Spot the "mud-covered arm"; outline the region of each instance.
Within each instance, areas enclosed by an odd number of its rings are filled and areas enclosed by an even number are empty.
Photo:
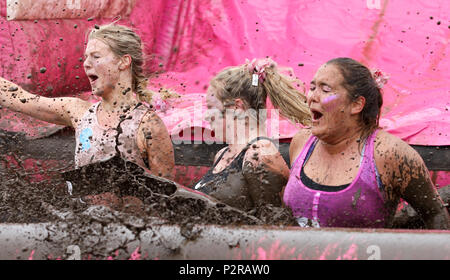
[[[139,127],[138,136],[138,146],[142,152],[146,154],[148,158],[149,168],[150,172],[154,175],[170,179],[173,179],[173,170],[175,165],[173,145],[168,131],[164,123],[155,112],[149,112],[144,117]]]
[[[0,106],[5,107],[16,112],[20,112],[43,121],[61,125],[74,126],[76,122],[91,105],[89,102],[76,98],[71,98],[67,97],[61,98],[48,98],[32,94],[24,90],[17,85],[5,79],[0,77]]]
[[[450,221],[449,214],[444,204],[430,178],[429,173],[420,155],[409,145],[396,137],[383,132],[377,139],[375,146],[375,158],[385,190],[387,198],[394,201],[400,197],[409,203],[423,219],[428,229],[450,229]]]
[[[244,158],[243,167],[243,173],[249,187],[249,193],[255,205],[271,204],[278,207],[282,205],[281,193],[289,178],[289,169],[285,161],[275,146],[269,140],[261,140],[252,145],[246,153]]]

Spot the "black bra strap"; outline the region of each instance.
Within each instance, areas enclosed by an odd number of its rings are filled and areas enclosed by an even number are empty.
[[[225,153],[226,153],[229,148],[227,147],[226,147],[219,157],[214,163],[211,169],[212,171],[218,163],[222,158]]]

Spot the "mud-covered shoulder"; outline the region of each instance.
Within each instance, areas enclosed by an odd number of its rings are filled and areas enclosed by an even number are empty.
[[[160,140],[159,138],[168,138],[169,134],[165,125],[160,117],[153,111],[148,111],[142,118],[138,129],[137,136],[138,146],[143,149],[145,149],[145,146],[152,141],[155,137],[159,139],[156,140]]]
[[[400,194],[404,192],[406,187],[414,180],[420,180],[424,181],[422,184],[428,183],[429,177],[428,171],[421,157],[410,145],[399,138],[382,130],[378,132],[374,145],[374,156],[377,168],[380,174],[382,181],[385,186],[391,186],[397,188],[397,192]]]

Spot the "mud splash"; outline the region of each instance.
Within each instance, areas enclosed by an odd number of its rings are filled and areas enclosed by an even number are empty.
[[[289,211],[285,209],[268,205],[263,206],[248,213],[228,206],[212,198],[186,189],[169,180],[145,173],[143,169],[134,164],[116,157],[109,160],[62,173],[61,177],[48,182],[33,183],[24,179],[12,169],[0,169],[3,178],[0,182],[0,222],[7,223],[25,223],[67,221],[72,220],[78,222],[86,220],[86,213],[92,205],[102,205],[111,212],[118,211],[144,219],[151,218],[158,218],[169,224],[187,225],[200,224],[235,225],[292,225],[296,222]],[[122,222],[113,218],[110,222]]]
[[[36,252],[34,257],[52,259],[57,258],[70,259],[73,252],[56,256],[52,255],[45,256],[45,251],[58,252],[76,243],[85,258],[103,259],[112,258],[128,258],[131,248],[135,250],[141,240],[141,235],[156,232],[151,229],[167,225],[175,225],[181,230],[173,236],[180,234],[187,240],[196,240],[201,234],[200,225],[229,225],[233,226],[254,225],[265,225],[286,226],[293,225],[295,221],[290,212],[286,209],[268,205],[246,212],[231,207],[212,198],[185,188],[171,181],[145,173],[141,167],[116,157],[107,161],[85,166],[79,169],[64,172],[58,176],[52,176],[52,180],[35,183],[27,179],[26,174],[20,174],[21,168],[5,168],[0,163],[0,223],[11,224],[20,224],[24,231],[28,224],[44,223],[47,236],[43,240],[38,236],[31,247],[22,248],[22,252],[39,249],[39,257]],[[167,237],[153,236],[154,242],[164,245],[165,250],[176,252],[182,246],[177,243],[167,245]],[[20,145],[20,138],[16,144],[10,139],[2,146],[10,153],[15,144]]]

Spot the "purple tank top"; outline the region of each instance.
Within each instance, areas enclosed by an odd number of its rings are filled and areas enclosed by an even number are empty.
[[[286,186],[283,199],[286,206],[292,209],[293,214],[297,219],[299,225],[305,227],[309,226],[318,227],[342,227],[375,228],[385,227],[386,220],[388,217],[384,199],[381,190],[381,185],[373,156],[374,152],[374,141],[377,130],[366,139],[362,153],[361,163],[357,174],[355,178],[349,186],[342,190],[334,192],[330,192],[315,190],[309,188],[303,184],[300,178],[301,169],[313,150],[318,139],[312,135],[308,140],[302,151],[292,166],[289,180]]]

